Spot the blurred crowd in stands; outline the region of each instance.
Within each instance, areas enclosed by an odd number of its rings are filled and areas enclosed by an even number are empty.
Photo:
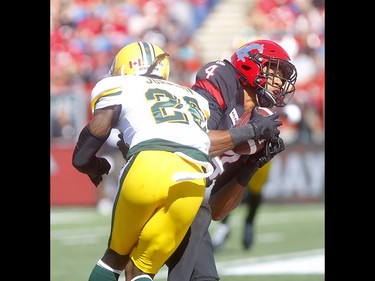
[[[62,139],[74,140],[82,126],[91,116],[89,105],[89,95],[94,84],[108,74],[109,67],[115,54],[125,45],[136,40],[146,40],[155,43],[170,54],[171,71],[170,80],[188,86],[192,84],[197,70],[205,63],[199,53],[193,39],[195,34],[215,6],[223,0],[51,0],[50,44],[51,130],[52,143]],[[324,144],[324,138],[324,17],[325,9],[323,0],[251,0],[245,9],[248,13],[242,29],[233,31],[232,49],[226,51],[221,58],[230,58],[231,52],[247,41],[262,38],[272,39],[281,44],[289,53],[298,71],[297,88],[293,103],[283,109],[285,124],[282,133],[287,143]]]

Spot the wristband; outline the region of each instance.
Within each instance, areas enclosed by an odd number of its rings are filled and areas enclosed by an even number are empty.
[[[247,124],[229,129],[229,133],[232,139],[232,141],[235,147],[243,142],[248,140],[249,139],[253,139],[255,136],[256,135],[252,124],[247,123]]]

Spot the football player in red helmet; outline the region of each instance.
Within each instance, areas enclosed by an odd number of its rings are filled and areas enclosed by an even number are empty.
[[[224,153],[216,151],[214,134],[219,130],[228,130],[234,147],[246,140],[246,132],[244,126],[234,127],[234,125],[245,110],[253,110],[256,106],[267,107],[282,107],[289,103],[295,92],[295,85],[297,77],[297,71],[288,54],[279,44],[270,40],[256,40],[247,43],[236,50],[231,57],[231,61],[225,60],[216,60],[208,63],[199,70],[196,76],[196,80],[192,88],[209,101],[211,115],[208,121],[209,135],[212,144],[210,150],[210,156],[220,155],[212,159],[215,169],[214,173],[210,177],[212,183],[207,189],[205,199],[202,204],[195,219],[183,241],[166,263],[169,269],[168,276],[168,281],[196,281],[200,280],[211,281],[219,280],[214,258],[212,241],[208,230],[211,220],[220,220],[241,203],[247,184],[256,171],[271,160],[274,156],[284,150],[283,140],[279,136],[280,131],[275,129],[267,136],[269,143],[264,150],[249,156],[245,155],[240,156],[230,151]],[[272,120],[275,125],[279,114],[275,113]],[[254,111],[250,120],[260,117]],[[216,160],[220,165],[215,165]],[[278,123],[277,127],[282,124]]]
[[[258,105],[262,107],[282,107],[289,103],[295,92],[295,85],[297,77],[297,73],[294,65],[290,62],[290,58],[287,52],[277,43],[269,40],[258,40],[247,43],[234,52],[231,58],[231,62],[235,67],[237,71],[237,76],[243,86],[251,86],[255,89],[256,95],[255,95]]]

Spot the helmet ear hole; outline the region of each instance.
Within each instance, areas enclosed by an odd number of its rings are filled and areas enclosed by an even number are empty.
[[[246,65],[241,65],[242,71],[240,71],[241,75],[240,74],[240,79],[243,83],[245,85],[252,85],[249,80],[246,74],[245,76],[245,73],[250,72],[252,68],[250,66]]]
[[[252,68],[247,65],[243,65],[241,66],[244,71],[248,71]]]

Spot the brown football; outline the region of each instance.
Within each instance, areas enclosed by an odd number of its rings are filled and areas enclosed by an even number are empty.
[[[250,139],[245,142],[240,144],[232,150],[236,153],[243,155],[251,155],[264,148],[265,143],[265,139],[260,139],[256,140]],[[237,127],[246,124],[249,120],[251,116],[252,111],[246,113],[242,115],[235,125],[235,127]],[[265,116],[272,115],[275,111],[275,110],[271,108],[261,107],[257,107],[253,110],[258,110],[258,112]]]

